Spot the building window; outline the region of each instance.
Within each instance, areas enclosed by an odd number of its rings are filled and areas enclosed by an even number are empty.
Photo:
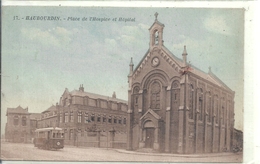
[[[122,119],[120,117],[118,120],[118,124],[122,124]]]
[[[214,102],[214,110],[216,117],[216,122],[218,125],[219,120],[219,116],[218,103],[218,98],[216,95]]]
[[[65,112],[65,123],[69,122],[68,121],[68,112]]]
[[[14,116],[14,125],[18,125],[19,119],[19,117],[18,116]]]
[[[154,44],[157,45],[158,45],[159,41],[159,32],[156,30],[154,34]]]
[[[160,89],[161,91],[160,84],[158,82],[154,82],[151,86],[151,108],[154,109],[160,109]]]
[[[136,105],[138,105],[138,98],[139,90],[140,90],[138,86],[136,86],[133,91],[134,97],[135,106]]]
[[[78,112],[78,123],[81,123],[82,113],[83,112]]]
[[[85,113],[85,123],[88,123],[89,121],[88,113]]]
[[[95,114],[92,114],[91,118],[91,122],[95,122]]]
[[[124,124],[126,124],[126,118],[124,118],[123,123]]]
[[[194,90],[192,85],[190,85],[189,96],[189,109],[190,107],[189,112],[189,118],[192,119],[195,117],[193,116],[194,114],[193,110],[194,112],[193,102],[194,104]]]
[[[70,113],[70,122],[74,122],[74,114],[72,110]]]
[[[199,97],[199,120],[202,120],[203,116],[202,110],[203,111],[202,109],[203,105],[203,102],[202,97]]]
[[[117,121],[117,118],[115,116],[114,118],[114,122],[116,125]]]
[[[110,123],[112,123],[112,119],[111,116],[109,116],[108,121]]]
[[[209,115],[208,117],[208,121],[211,122],[212,117],[212,113],[211,102],[211,95],[209,95],[208,98],[207,110]]]

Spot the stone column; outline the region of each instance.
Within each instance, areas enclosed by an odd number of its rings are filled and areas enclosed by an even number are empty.
[[[170,132],[171,127],[170,122],[171,124],[171,116],[170,118],[171,114],[171,86],[168,86],[166,90],[166,111],[165,126],[165,150],[163,151],[168,152],[170,152],[170,148],[171,144],[170,142],[171,134],[171,130]]]
[[[165,130],[165,152],[170,152],[170,143],[171,145],[170,140],[170,120],[171,122],[170,117],[171,112],[170,107],[167,107],[166,112],[166,121],[165,125],[166,123],[165,127],[166,125]]]
[[[207,152],[208,147],[206,146],[208,146],[207,143],[208,138],[206,137],[208,137],[207,132],[208,128],[207,124],[208,118],[209,116],[207,112],[205,113],[204,126],[204,141],[203,139],[204,145],[204,152]]]
[[[218,145],[219,143],[218,152],[222,152],[223,145],[221,144],[222,142],[222,117],[219,122],[219,141]]]
[[[214,145],[215,141],[215,123],[216,115],[214,114],[212,121],[212,151],[210,151],[214,153],[215,151],[215,143]]]
[[[143,131],[141,122],[140,118],[142,117],[142,109],[138,109],[139,114],[138,112],[139,126],[139,148],[143,148],[145,145],[143,138]]]
[[[179,123],[178,132],[179,132],[178,137],[178,148],[177,152],[179,153],[183,153],[183,127],[184,129],[183,123],[184,119],[183,121],[184,113],[183,106],[180,106],[178,112],[179,119]]]

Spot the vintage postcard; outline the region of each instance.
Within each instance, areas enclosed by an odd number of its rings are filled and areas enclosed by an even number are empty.
[[[132,7],[50,6],[19,6],[7,5],[2,7],[2,29],[1,114],[1,159],[3,163],[10,161],[33,161],[136,162],[190,162],[239,163],[243,162],[244,109],[245,35],[245,8],[233,8],[145,7]]]

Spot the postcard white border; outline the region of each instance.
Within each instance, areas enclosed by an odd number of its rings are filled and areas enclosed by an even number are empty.
[[[259,48],[257,43],[260,43],[259,36],[259,16],[259,2],[255,1],[209,1],[105,1],[107,2],[101,1],[13,1],[5,0],[2,2],[2,6],[55,6],[60,7],[64,6],[77,7],[159,7],[194,8],[245,8],[245,34],[244,41],[245,45],[244,50],[244,61],[245,65],[244,74],[244,131],[244,150],[243,159],[244,163],[260,163],[260,135],[259,130],[260,120],[259,118],[260,114],[259,110],[260,110],[259,102],[260,98],[260,93],[257,91],[260,91],[260,83],[259,78],[260,72],[258,67],[259,63]],[[3,163],[20,163],[19,161],[15,162],[3,161]]]

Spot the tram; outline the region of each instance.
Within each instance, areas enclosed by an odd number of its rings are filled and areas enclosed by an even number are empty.
[[[56,127],[49,127],[47,128],[36,129],[35,132],[35,137],[33,141],[35,147],[37,147],[41,149],[51,150],[52,149],[63,149],[64,147],[64,133],[63,129]]]

